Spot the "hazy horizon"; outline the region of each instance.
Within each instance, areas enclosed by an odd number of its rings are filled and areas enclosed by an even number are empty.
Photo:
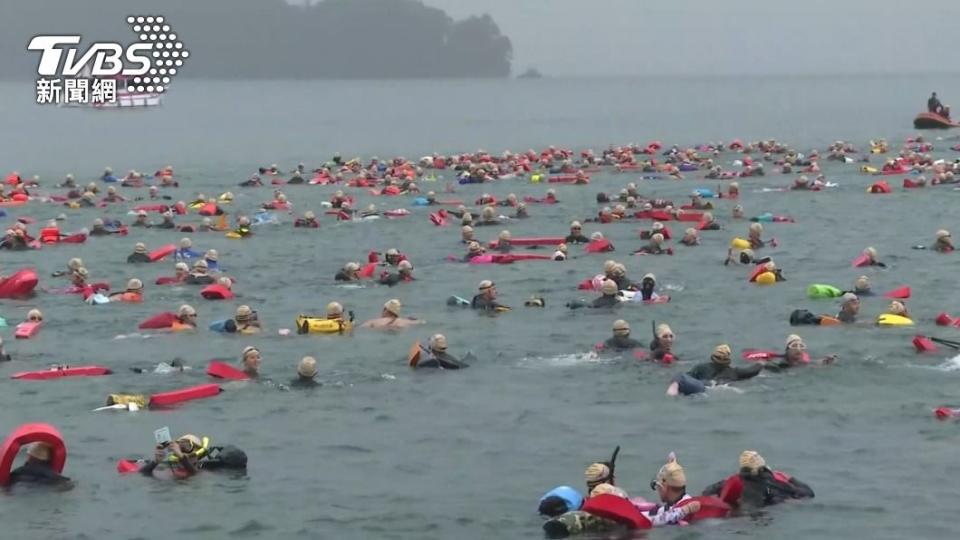
[[[442,9],[454,18],[489,13],[513,44],[513,72],[520,73],[532,66],[548,76],[647,75],[705,75],[881,73],[955,73],[960,71],[948,58],[956,37],[960,2],[925,0],[908,3],[896,0],[851,1],[809,0],[801,4],[781,4],[751,0],[720,2],[709,0],[601,0],[590,4],[590,9],[582,9],[583,3],[570,0],[529,0],[521,3],[508,0],[423,0],[428,5]]]

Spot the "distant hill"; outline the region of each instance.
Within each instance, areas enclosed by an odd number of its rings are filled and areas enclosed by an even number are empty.
[[[80,34],[85,44],[94,41],[135,41],[124,19],[129,15],[163,15],[192,55],[182,71],[182,77],[241,79],[255,78],[334,79],[459,77],[509,77],[511,70],[512,44],[488,15],[455,21],[443,11],[414,0],[325,0],[307,7],[290,5],[282,0],[31,0],[5,3],[1,10],[5,25],[0,37],[0,78],[35,78],[40,53],[26,50],[30,37],[39,34]]]

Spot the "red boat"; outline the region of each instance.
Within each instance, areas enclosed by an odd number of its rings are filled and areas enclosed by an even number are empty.
[[[956,123],[947,118],[935,113],[923,112],[917,115],[914,120],[914,128],[919,129],[946,129],[956,127],[960,127],[960,123]]]

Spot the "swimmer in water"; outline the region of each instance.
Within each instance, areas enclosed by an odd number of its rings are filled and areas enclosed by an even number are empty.
[[[294,227],[315,228],[319,228],[320,224],[315,215],[314,211],[308,211],[304,213],[303,218],[297,218],[294,223]]]
[[[749,379],[759,374],[763,367],[760,363],[746,367],[731,367],[732,352],[729,345],[722,344],[715,347],[708,362],[699,364],[688,372],[675,376],[668,388],[667,394],[673,396],[680,394],[687,395],[701,393],[706,390],[706,383],[719,384]]]
[[[139,227],[148,228],[152,227],[152,224],[148,222],[147,217],[148,215],[146,211],[142,210],[137,212],[135,220],[131,223],[130,227]]]
[[[406,317],[401,317],[402,305],[398,299],[391,299],[384,304],[381,317],[364,322],[360,327],[381,330],[401,330],[426,322],[417,319]]]
[[[335,281],[359,281],[362,279],[360,275],[360,265],[356,262],[348,262],[335,276]]]
[[[500,304],[496,302],[497,290],[495,284],[489,280],[484,280],[479,283],[478,289],[479,293],[472,298],[471,305],[472,309],[488,312],[495,312],[510,311],[509,307]]]
[[[400,261],[398,267],[398,272],[395,274],[386,273],[382,275],[379,281],[382,284],[393,286],[400,283],[414,281],[412,263],[405,259]]]
[[[173,214],[170,210],[168,210],[162,213],[162,222],[155,227],[165,229],[175,229],[176,225]]]
[[[512,250],[511,239],[512,241],[512,236],[509,230],[504,230],[499,233],[497,245],[496,250],[501,253],[508,253]]]
[[[854,287],[853,291],[849,291],[859,297],[866,296],[872,296],[871,286],[870,281],[868,276],[864,275],[857,278],[854,283]]]
[[[848,292],[841,297],[841,309],[836,318],[844,323],[855,323],[860,309],[860,300],[856,294]]]
[[[201,257],[201,254],[193,250],[192,249],[192,242],[190,238],[185,237],[180,240],[178,249],[174,253],[174,260],[187,260]]]
[[[261,331],[261,326],[257,312],[253,310],[247,305],[242,305],[237,307],[234,318],[228,320],[224,326],[224,330],[228,333],[233,333],[249,335],[256,334]]]
[[[602,343],[604,350],[608,350],[619,351],[642,348],[643,344],[641,342],[630,337],[630,326],[628,322],[622,319],[618,319],[613,324],[612,329],[613,335]]]
[[[514,219],[526,219],[530,217],[527,208],[526,203],[521,202],[516,205]]]
[[[247,216],[239,216],[237,223],[237,228],[231,231],[242,238],[252,235],[251,225],[250,220]]]
[[[473,227],[469,225],[464,225],[461,229],[461,243],[469,245],[470,243],[475,241],[475,236]]]
[[[426,352],[429,356],[416,364],[416,368],[462,369],[468,367],[468,365],[447,352],[447,340],[443,334],[435,334],[430,338]]]
[[[9,484],[22,483],[53,484],[64,484],[69,483],[70,479],[62,475],[55,470],[52,463],[53,449],[48,444],[41,442],[35,442],[28,449],[26,463],[10,471]]]
[[[204,260],[207,262],[208,270],[212,272],[218,272],[221,270],[219,266],[218,259],[219,256],[217,250],[213,249],[209,249],[204,255]]]
[[[209,285],[215,282],[214,278],[208,273],[208,263],[202,259],[195,262],[191,272],[185,281],[186,284],[193,285]]]
[[[125,291],[111,294],[109,297],[111,301],[116,301],[134,303],[139,303],[143,301],[143,282],[139,279],[133,278],[128,281],[127,286]]]
[[[661,324],[656,326],[653,339],[650,344],[650,350],[654,360],[671,363],[675,358],[673,355],[673,346],[675,339],[675,335],[669,325],[665,324]]]
[[[56,271],[51,274],[52,277],[57,277],[70,276],[77,268],[83,267],[83,263],[82,259],[74,257],[69,260],[65,271],[61,270]]]
[[[484,254],[485,250],[478,242],[475,241],[468,244],[468,253],[463,257],[463,262],[468,262],[474,258],[480,256]]]
[[[770,469],[761,455],[753,450],[744,450],[739,457],[739,470],[738,474],[708,486],[703,492],[703,496],[720,496],[726,485],[736,478],[742,486],[740,497],[735,501],[728,501],[739,509],[748,512],[769,506],[796,499],[812,498],[816,496],[810,486],[789,475]]]
[[[877,250],[872,247],[868,247],[863,250],[863,255],[867,257],[869,266],[875,266],[883,268],[886,268],[886,264],[877,260],[878,255]]]
[[[566,244],[562,243],[557,246],[557,249],[552,256],[552,261],[566,261],[568,254],[568,248]]]
[[[150,258],[148,254],[146,246],[144,243],[139,242],[135,244],[134,250],[132,254],[128,256],[127,261],[129,263],[149,263],[153,262]]]
[[[745,218],[745,214],[743,206],[738,204],[733,207],[732,212],[732,218],[736,220],[741,220]]]
[[[590,242],[590,239],[582,234],[582,224],[578,221],[573,221],[570,225],[570,234],[563,240],[568,244],[585,244]]]
[[[936,240],[933,246],[932,250],[942,253],[948,253],[954,251],[954,246],[953,246],[950,232],[946,230],[939,230],[936,234]]]
[[[290,381],[289,386],[292,388],[299,388],[303,389],[314,388],[321,386],[320,382],[316,381],[317,370],[315,357],[310,356],[306,356],[301,359],[298,365],[296,378]]]
[[[785,349],[780,362],[770,362],[763,365],[767,371],[780,372],[784,370],[804,365],[810,362],[809,357],[806,352],[806,345],[800,336],[795,334],[790,334],[786,339]],[[832,364],[836,359],[836,355],[829,355],[815,361],[817,364]]]
[[[669,249],[663,247],[664,239],[664,235],[660,233],[657,233],[652,235],[648,244],[633,252],[633,254],[661,255],[671,253]]]
[[[2,337],[0,337],[0,362],[8,362],[12,360],[11,355],[5,351],[4,343]]]
[[[185,304],[178,308],[176,323],[180,326],[195,329],[197,324],[197,312],[192,306]]]
[[[700,244],[700,239],[696,229],[691,227],[692,228],[687,228],[683,236],[679,242],[684,245],[689,246],[695,246]]]
[[[88,236],[102,236],[111,234],[111,232],[105,228],[104,220],[100,218],[96,218],[93,223],[91,229],[88,234]]]
[[[686,479],[684,470],[676,460],[675,456],[671,453],[666,464],[662,466],[651,486],[658,494],[662,504],[646,512],[645,515],[653,527],[659,527],[679,524],[689,516],[699,511],[702,504],[686,493]],[[686,503],[678,507],[679,503]]]
[[[722,226],[717,222],[714,216],[711,212],[704,212],[702,219],[702,223],[700,226],[700,230],[721,230]]]
[[[656,276],[652,273],[647,273],[642,278],[639,289],[643,301],[656,301],[660,296],[655,292],[656,282]]]

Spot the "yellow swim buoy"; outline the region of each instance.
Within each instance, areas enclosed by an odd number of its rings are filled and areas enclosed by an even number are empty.
[[[741,250],[748,249],[752,246],[748,240],[739,237],[731,240],[730,246],[734,249]]]
[[[771,272],[763,272],[756,277],[755,282],[758,285],[772,285],[776,283],[776,275]]]
[[[352,330],[352,322],[339,319],[328,319],[321,317],[312,317],[304,315],[299,315],[296,319],[297,332],[301,334],[313,333],[334,334],[348,332]]]
[[[879,316],[877,320],[877,324],[883,326],[910,326],[914,324],[912,320],[906,317],[893,314],[886,314],[886,313]]]
[[[532,183],[540,183],[542,179],[542,174],[536,173],[535,174],[531,174],[530,179]]]

